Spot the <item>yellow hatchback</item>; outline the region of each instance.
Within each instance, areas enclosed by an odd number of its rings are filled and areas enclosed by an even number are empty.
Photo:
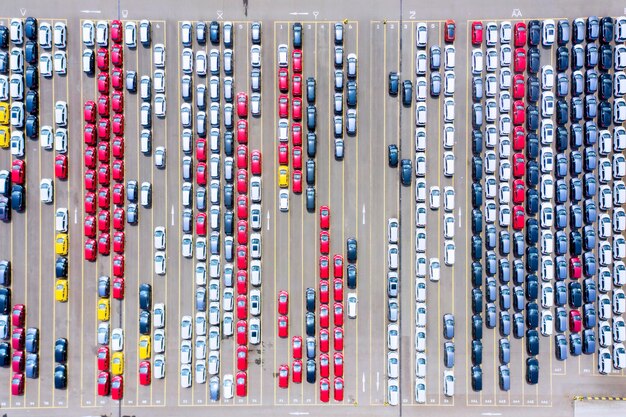
[[[98,302],[97,312],[98,320],[103,321],[108,321],[110,317],[110,303],[109,299],[105,298],[100,298]]]
[[[124,372],[124,353],[122,352],[113,352],[111,361],[112,367],[112,373],[115,375],[122,375]]]
[[[141,360],[145,360],[150,359],[151,355],[151,339],[149,335],[142,335],[139,340],[139,356]]]
[[[9,128],[5,126],[0,126],[0,147],[3,148],[8,148],[10,143],[10,135]]]
[[[55,250],[57,255],[67,256],[68,252],[68,235],[65,233],[60,233],[56,235],[55,248]]]
[[[289,185],[289,169],[287,166],[283,166],[281,165],[278,170],[279,180],[279,187],[282,188],[287,188]]]
[[[0,102],[0,125],[8,125],[10,120],[9,113],[9,104],[4,102]]]
[[[68,281],[65,279],[58,279],[56,280],[55,291],[55,297],[56,301],[61,302],[67,302],[68,298]]]

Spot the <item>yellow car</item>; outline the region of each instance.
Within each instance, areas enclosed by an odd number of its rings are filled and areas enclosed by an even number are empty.
[[[278,170],[279,180],[279,187],[282,188],[287,188],[289,185],[289,168],[286,166],[280,166]]]
[[[103,321],[108,321],[110,317],[110,303],[109,299],[105,298],[100,298],[98,302],[97,312],[98,320]]]
[[[8,148],[10,143],[10,133],[8,127],[2,126],[0,126],[0,147],[3,148]]]
[[[61,302],[67,302],[68,298],[68,281],[65,279],[59,279],[56,281],[55,290],[55,297],[56,301]]]
[[[8,125],[10,120],[9,115],[9,107],[8,103],[2,102],[0,102],[0,125]]]
[[[111,359],[112,369],[112,373],[115,375],[122,375],[124,372],[124,353],[122,352],[114,352],[112,355],[112,361]]]
[[[150,359],[151,355],[151,339],[149,335],[142,335],[139,340],[139,356],[141,360],[145,360]]]
[[[65,233],[60,233],[56,235],[55,250],[57,255],[67,256],[68,252],[68,235]]]

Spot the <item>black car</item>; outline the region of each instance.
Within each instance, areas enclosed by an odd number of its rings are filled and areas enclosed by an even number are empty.
[[[482,266],[479,262],[473,262],[471,268],[471,273],[472,285],[475,287],[480,287],[482,284],[482,277],[483,273]]]
[[[483,162],[481,157],[477,156],[473,156],[472,159],[472,178],[474,182],[480,182],[482,178],[483,168]]]
[[[151,310],[152,302],[152,288],[150,284],[144,283],[139,286],[139,301],[140,309],[144,310],[149,311]]]
[[[61,256],[56,259],[55,270],[55,274],[56,278],[67,278],[68,265],[68,261],[66,257]]]
[[[482,364],[482,353],[483,349],[482,342],[479,340],[472,340],[472,353],[471,351],[472,361],[473,365],[474,365],[478,366]]]
[[[478,392],[482,390],[482,371],[480,367],[481,366],[472,366],[471,372],[472,374],[472,378],[471,382],[472,388],[473,390]]]
[[[585,329],[583,332],[583,353],[588,355],[595,353],[596,349],[595,350],[596,344],[596,339],[594,329]]]
[[[218,45],[220,41],[220,24],[216,21],[212,21],[210,24],[209,28],[209,32],[210,42],[214,45]]]
[[[402,102],[405,107],[407,107],[411,106],[413,90],[412,83],[410,80],[404,80],[403,82],[402,95]]]
[[[9,56],[8,52],[0,51],[0,74],[8,74],[9,70]]]
[[[539,354],[539,339],[537,330],[527,330],[526,335],[526,346],[527,354],[531,356],[535,356]]]
[[[306,378],[308,383],[315,383],[316,379],[316,364],[314,359],[308,359],[306,365]]]
[[[9,288],[0,288],[0,314],[10,314],[11,310],[12,303],[11,302],[11,289]]]
[[[293,44],[293,48],[296,49],[301,49],[302,47],[302,24],[298,22],[297,22],[292,25]]]
[[[569,137],[567,128],[561,125],[562,126],[557,126],[555,133],[555,144],[557,152],[564,152],[567,150],[568,146]],[[558,112],[559,110],[559,105],[557,101],[557,121],[559,120],[559,116]],[[568,113],[568,109],[566,107],[566,113],[565,117],[567,118]],[[558,100],[565,102],[565,106],[567,106],[565,100]]]
[[[306,179],[307,185],[312,186],[315,184],[315,160],[311,159],[307,159],[306,170]]]
[[[26,93],[25,106],[26,112],[30,113],[32,115],[37,115],[39,111],[39,99],[38,92],[33,90],[29,90],[27,94]]]
[[[602,73],[599,78],[599,84],[598,88],[599,98],[601,101],[605,101],[611,99],[613,94],[613,81],[611,75],[606,73]]]
[[[526,155],[528,159],[534,159],[538,158],[539,154],[539,140],[536,133],[531,132],[527,134],[526,141]]]
[[[55,343],[55,351],[54,355],[55,359],[55,362],[62,363],[66,363],[68,354],[68,343],[67,339],[63,338],[58,338]]]
[[[571,308],[579,308],[582,306],[583,302],[582,288],[579,282],[568,282],[568,301]]]
[[[38,48],[37,43],[30,40],[26,42],[25,49],[25,61],[29,64],[33,65],[37,64],[39,56],[38,55]]]
[[[536,161],[531,160],[527,162],[526,182],[529,187],[536,187],[539,182],[539,167]]]
[[[357,269],[355,265],[351,264],[350,263],[347,267],[346,271],[347,277],[347,284],[348,288],[353,289],[355,289],[357,285]]]
[[[536,105],[529,105],[526,109],[526,125],[527,129],[533,131],[537,131],[539,127],[539,112]]]
[[[60,365],[56,365],[54,373],[54,381],[55,389],[66,389],[67,387],[67,370],[66,365],[62,364],[58,364]]]
[[[357,105],[357,86],[356,81],[352,80],[349,80],[346,85],[346,103],[349,108],[355,108]]]
[[[11,261],[9,260],[4,260],[0,261],[0,285],[6,286],[10,286],[11,284]]]
[[[569,235],[569,244],[570,254],[573,256],[578,256],[582,255],[582,237],[579,231],[571,231]]]
[[[585,30],[586,30],[584,21],[581,19],[577,19],[573,22],[573,26],[572,41],[574,44],[578,44],[582,43],[585,39]]]
[[[473,77],[472,82],[472,97],[474,102],[479,102],[482,100],[484,92],[484,85],[483,81],[481,77]]]
[[[1,344],[0,342],[0,367],[8,368],[11,364],[11,349],[9,343],[2,342]]]
[[[483,189],[480,183],[472,183],[471,193],[472,197],[472,207],[474,208],[478,208],[482,207],[483,203]]]
[[[305,319],[306,335],[311,337],[316,335],[315,334],[315,329],[316,325],[315,320],[315,314],[312,312],[307,312],[306,315]]]
[[[314,131],[316,128],[316,117],[317,113],[316,108],[314,105],[308,105],[307,108],[307,127],[310,131]]]
[[[140,334],[145,335],[150,335],[151,329],[151,315],[150,311],[142,310],[139,317],[139,330]]]
[[[412,164],[410,159],[403,159],[401,160],[400,177],[402,185],[407,186],[411,185],[412,168]]]
[[[567,45],[570,40],[570,27],[568,19],[563,19],[558,21],[557,28],[557,41],[558,45],[563,46]]]
[[[315,104],[316,98],[316,82],[314,78],[312,77],[308,77],[306,82],[307,88],[307,103],[310,105]]]
[[[473,209],[472,212],[472,233],[476,235],[480,234],[482,230],[483,219],[483,215],[480,209]]]
[[[398,72],[389,72],[388,79],[388,88],[389,94],[393,96],[397,96],[398,95],[399,85],[399,77],[397,73]]]
[[[539,290],[538,280],[537,275],[533,274],[528,274],[526,277],[526,297],[528,301],[533,301],[537,299]]]
[[[598,126],[602,129],[606,129],[611,126],[612,118],[612,109],[610,103],[606,101],[601,101],[598,106],[597,117],[597,122]]]
[[[25,210],[26,199],[25,198],[25,190],[23,186],[14,184],[12,187],[11,198],[11,206],[15,211],[21,212]]]
[[[226,155],[232,157],[234,154],[234,147],[235,149],[233,133],[231,130],[227,130],[224,134],[223,140],[224,142],[224,151]]]
[[[32,139],[38,137],[39,133],[39,128],[38,117],[35,115],[30,114],[26,119],[25,128],[25,132],[26,136]]]
[[[0,49],[6,49],[8,48],[9,40],[9,30],[6,26],[2,25],[0,25]]]
[[[483,147],[483,136],[481,131],[479,130],[472,130],[472,151],[475,156],[479,156],[482,151]]]
[[[526,358],[526,379],[527,383],[533,385],[538,383],[539,371],[539,361],[535,358]]]
[[[234,185],[232,184],[225,184],[223,194],[224,204],[227,209],[232,210],[234,206]]]
[[[483,306],[483,294],[481,289],[479,288],[473,288],[471,294],[472,292],[472,310],[474,314],[479,314],[482,312]]]
[[[388,163],[390,167],[397,167],[399,155],[398,148],[395,144],[392,144],[388,145]]]
[[[528,44],[531,46],[538,46],[541,40],[541,22],[538,20],[530,20],[527,25],[528,39]]]
[[[482,339],[483,331],[483,321],[479,314],[474,314],[472,317],[472,339],[476,340],[480,340]]]
[[[25,76],[25,80],[26,86],[30,89],[37,89],[38,87],[39,76],[38,72],[38,68],[37,66],[29,65],[26,69]]]
[[[569,51],[567,47],[563,46],[562,46],[557,49],[556,55],[557,57],[556,64],[556,68],[558,72],[563,72],[567,70],[569,66]]]
[[[612,17],[603,17],[600,21],[600,40],[602,44],[608,44],[612,42],[614,37],[614,22]]]
[[[229,210],[224,213],[224,230],[226,235],[228,236],[232,236],[234,231],[234,216],[233,212]]]
[[[310,158],[315,158],[316,154],[317,141],[317,137],[315,132],[310,132],[310,130],[307,134],[307,156]]]
[[[1,196],[0,197],[0,220],[4,222],[10,222],[11,218],[11,212],[10,201],[7,197]]]
[[[346,243],[347,255],[347,259],[349,263],[355,263],[357,260],[357,242],[355,238],[348,238]]]
[[[28,39],[33,40],[33,41],[37,39],[38,29],[38,22],[36,18],[32,17],[27,17],[24,24],[24,34]]]
[[[315,312],[316,304],[316,294],[314,289],[312,288],[307,288],[305,292],[306,304],[307,313],[308,312],[314,313]]]
[[[473,235],[471,239],[471,251],[472,259],[475,261],[480,261],[482,258],[482,240],[481,236]]]
[[[527,56],[527,69],[529,73],[533,74],[537,74],[540,68],[540,52],[536,47],[532,47],[528,49]]]
[[[316,195],[315,188],[311,186],[308,186],[306,192],[306,207],[308,212],[311,213],[315,212],[315,197]]]
[[[601,45],[599,49],[599,66],[602,71],[609,71],[613,66],[613,51],[611,45]]]
[[[565,138],[564,137],[565,149],[567,146],[567,130],[561,127],[568,123],[569,108],[568,107],[567,101],[563,99],[558,99],[556,105],[556,120],[558,125],[559,125],[557,129],[562,128]]]

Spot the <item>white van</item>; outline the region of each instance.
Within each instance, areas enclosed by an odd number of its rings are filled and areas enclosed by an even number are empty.
[[[151,207],[151,194],[152,188],[151,183],[147,182],[143,182],[141,186],[140,201],[142,206],[147,207],[147,208]]]
[[[55,228],[56,232],[62,233],[66,233],[68,228],[68,209],[66,208],[60,208],[56,210],[55,223]]]

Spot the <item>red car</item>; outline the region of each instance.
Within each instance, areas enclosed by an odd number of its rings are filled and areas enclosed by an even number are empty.
[[[112,122],[113,133],[116,135],[123,136],[124,134],[124,115],[120,114],[117,114],[113,116],[113,124]]]
[[[343,304],[340,302],[335,302],[333,306],[334,318],[334,325],[337,326],[343,326]]]
[[[98,251],[101,255],[108,256],[110,253],[110,235],[107,233],[101,233],[98,239]]]
[[[330,235],[328,231],[320,231],[320,236],[319,234],[320,242],[320,253],[327,255],[329,254],[330,240]]]
[[[107,72],[99,72],[97,80],[98,92],[102,94],[108,94],[109,92],[110,85],[109,80],[109,76]]]
[[[514,71],[518,73],[522,73],[525,71],[526,67],[526,53],[524,49],[522,48],[516,48],[514,54]]]
[[[108,142],[100,142],[97,147],[98,153],[98,160],[99,162],[104,164],[108,164],[110,160],[110,147]]]
[[[327,280],[321,280],[319,286],[320,303],[324,303],[327,304],[329,301],[329,285]]]
[[[292,363],[292,382],[295,383],[302,383],[302,361],[300,360],[294,360]]]
[[[526,43],[527,37],[527,31],[526,24],[523,22],[517,22],[514,26],[514,46],[517,47],[524,47]]]
[[[247,271],[243,270],[238,270],[236,276],[236,281],[237,293],[240,294],[247,294],[247,286],[248,280]]]
[[[570,310],[569,315],[569,326],[570,332],[577,333],[581,332],[582,326],[582,319],[579,311],[577,310]]]
[[[113,190],[113,204],[123,206],[124,204],[125,195],[125,191],[124,184],[123,183],[119,184],[119,183],[114,185]]]
[[[525,187],[523,179],[513,180],[513,203],[516,204],[523,204],[525,199]]]
[[[330,383],[328,379],[326,378],[321,378],[320,381],[320,401],[325,402],[329,402]]]
[[[86,170],[85,173],[84,177],[85,189],[89,191],[95,191],[97,186],[97,176],[95,171],[93,170]]]
[[[113,273],[115,277],[122,277],[124,276],[125,264],[125,260],[124,255],[115,255],[113,259]]]
[[[301,170],[302,168],[302,148],[298,146],[297,146],[292,149],[292,161],[293,169],[296,170]]]
[[[518,205],[513,207],[513,228],[516,230],[522,230],[524,227],[524,210],[522,206]]]
[[[289,379],[289,369],[288,365],[281,365],[279,366],[278,375],[278,384],[279,388],[286,388],[288,387]]]
[[[247,246],[241,245],[240,244],[237,248],[237,268],[241,270],[247,270]]]
[[[513,176],[516,178],[522,178],[525,174],[525,160],[524,155],[520,153],[517,153],[513,155]]]
[[[240,320],[245,320],[247,317],[248,310],[247,305],[247,296],[244,294],[242,294],[237,296],[236,303],[236,308],[237,318]]]
[[[110,215],[108,210],[101,210],[98,215],[98,230],[101,232],[108,232],[110,228]]]
[[[98,385],[98,395],[103,396],[108,396],[110,392],[110,376],[109,372],[104,371],[99,373],[98,380],[97,379]]]
[[[141,361],[139,367],[139,380],[140,384],[146,386],[150,385],[151,381],[151,369],[150,362],[148,361]]]
[[[517,74],[513,76],[513,83],[512,81],[513,89],[513,98],[516,99],[523,99],[525,95],[525,84],[524,75],[522,74]]]
[[[198,138],[196,141],[196,159],[201,162],[206,162],[207,158],[207,143],[205,138]]]
[[[96,206],[96,197],[94,193],[92,192],[87,192],[85,195],[84,205],[84,209],[86,213],[93,215],[95,214]]]
[[[326,378],[328,378],[330,373],[330,362],[328,354],[324,353],[322,353],[319,360],[320,362],[320,376]]]
[[[116,91],[112,96],[111,101],[111,106],[112,110],[116,113],[123,113],[124,109],[124,98],[123,93],[119,92]]]
[[[238,346],[236,351],[237,363],[237,370],[242,371],[246,371],[248,367],[248,350],[246,346]]]
[[[328,230],[330,226],[330,211],[328,206],[321,206],[320,209],[320,228],[326,230]]]
[[[471,26],[472,32],[472,44],[476,46],[480,46],[483,40],[483,25],[481,21],[474,21]]]
[[[123,231],[124,230],[125,220],[125,211],[123,207],[119,207],[114,210],[113,215],[113,226],[115,230]]]
[[[109,188],[104,188],[103,186],[98,192],[98,206],[101,208],[105,209],[109,209],[110,205],[110,195]]]
[[[57,178],[62,180],[67,179],[68,173],[68,159],[66,155],[62,154],[58,154],[55,158],[55,175]]]
[[[344,395],[344,383],[343,378],[339,377],[340,376],[335,376],[334,381],[334,400],[337,401],[343,401]]]
[[[239,397],[243,397],[247,396],[247,376],[246,372],[241,371],[243,372],[238,372],[236,375],[236,395]]]
[[[289,84],[288,79],[289,78],[288,69],[283,67],[284,68],[279,68],[278,75],[278,83],[279,89],[281,93],[288,93],[289,88]]]
[[[111,398],[114,400],[122,400],[124,391],[123,378],[122,376],[118,375],[119,376],[115,376],[112,378],[111,387]]]
[[[278,314],[282,315],[286,315],[288,314],[289,300],[289,295],[287,291],[281,290],[278,295]]]
[[[120,136],[117,136],[113,139],[112,144],[112,153],[114,158],[123,159],[124,157],[124,138]]]
[[[339,352],[335,352],[333,358],[334,356],[334,369],[333,371],[335,376],[340,377],[344,376],[343,375],[343,354]]]
[[[279,143],[278,148],[278,159],[279,165],[288,165],[288,156],[289,158],[288,144],[286,143]]]
[[[569,271],[570,279],[577,279],[581,278],[582,272],[582,264],[579,258],[577,257],[571,257],[569,263]]]
[[[13,306],[12,315],[12,325],[18,327],[24,327],[25,319],[25,305],[23,304],[17,304]]]
[[[12,348],[15,350],[24,350],[25,338],[25,329],[23,328],[14,328],[12,332],[12,339],[11,337],[12,344]]]
[[[237,122],[237,142],[241,144],[247,144],[248,140],[248,124],[247,120],[243,119]]]
[[[25,356],[26,356],[24,351],[14,351],[12,355],[11,366],[13,372],[18,373],[24,372],[25,364]]]
[[[247,323],[245,320],[242,320],[238,321],[236,326],[237,330],[237,344],[241,346],[243,346],[247,345]]]
[[[246,93],[244,92],[239,92],[237,95],[237,113],[238,117],[243,118],[247,118],[248,116],[248,97]]]
[[[294,49],[292,53],[293,71],[295,73],[301,73],[303,65],[302,60],[303,60],[302,51],[298,49]]]
[[[109,370],[110,362],[110,355],[109,348],[107,347],[101,347],[98,349],[97,356],[97,361],[98,371],[107,371]]]
[[[124,161],[120,159],[116,159],[113,163],[112,168],[112,176],[115,181],[122,182],[124,181]]]
[[[199,162],[196,167],[196,181],[198,185],[204,186],[207,184],[208,178],[208,174],[207,167],[205,162]]]
[[[292,139],[292,145],[295,146],[301,146],[302,144],[302,125],[299,123],[292,123],[291,127]]]
[[[123,278],[115,278],[113,281],[113,297],[120,300],[124,299],[125,287],[125,282]]]
[[[113,242],[113,251],[119,254],[123,254],[125,249],[125,233],[120,231],[118,231],[114,233]]]
[[[123,28],[122,23],[118,20],[113,20],[111,23],[111,39],[113,42],[118,44],[122,42],[123,34]]]
[[[247,194],[248,192],[248,177],[247,170],[243,169],[239,169],[237,172],[237,192],[240,194]]]
[[[96,232],[96,221],[94,216],[87,215],[85,218],[84,223],[84,235],[89,238],[95,238]]]
[[[97,110],[100,117],[109,117],[110,113],[110,108],[109,97],[106,95],[101,95],[98,100]],[[95,118],[94,116],[93,120],[87,120],[85,121],[91,122],[95,122]],[[87,109],[85,109],[86,113]]]
[[[520,100],[516,100],[518,101],[514,101],[513,108],[513,124],[516,125],[523,125],[525,121],[525,110],[524,103]]]
[[[89,146],[85,149],[84,156],[84,163],[86,167],[90,169],[94,169],[96,165],[96,151],[94,147],[90,146]]]
[[[292,188],[293,192],[297,194],[301,194],[302,192],[302,172],[299,170],[294,170],[292,173]]]
[[[279,102],[278,100],[279,108],[279,117],[282,118],[288,118],[289,116],[289,100],[287,95],[283,94],[282,93],[279,97]]]
[[[338,302],[342,302],[343,300],[343,282],[341,278],[335,278],[333,284],[334,292],[333,290],[334,296],[334,301]]]
[[[320,278],[323,280],[327,280],[329,277],[329,258],[326,256],[324,256],[323,255],[319,257],[319,262]]]
[[[334,350],[337,351],[343,351],[343,334],[344,336],[343,329],[340,327],[335,327],[333,332],[334,338]],[[336,306],[335,317],[337,317],[337,308]],[[339,305],[340,308],[342,308],[342,305]],[[343,321],[343,315],[341,315],[342,319]]]
[[[108,71],[109,67],[109,57],[108,50],[105,48],[99,48],[97,52],[97,67],[102,71]]]
[[[116,68],[112,70],[111,75],[111,82],[113,89],[117,90],[118,91],[122,91],[124,87],[124,71],[120,68]]]
[[[454,42],[456,29],[455,21],[451,19],[449,19],[445,21],[444,30],[444,40],[446,43],[450,43]]]
[[[328,331],[326,328],[322,328],[321,330],[320,328],[319,339],[319,343],[320,351],[324,353],[328,353],[329,351],[329,344],[330,336]],[[326,311],[328,311],[327,308]]]
[[[513,132],[513,149],[516,151],[523,151],[525,147],[525,134],[523,126],[515,126]]]
[[[110,120],[108,119],[100,119],[98,123],[98,127],[97,131],[98,135],[98,138],[108,141],[110,137]]]
[[[330,312],[329,308],[327,304],[321,304],[320,307],[319,319],[320,325],[321,328],[326,329],[329,327],[330,316]]]
[[[343,259],[342,255],[336,254],[333,258],[333,268],[334,278],[343,278]]]
[[[239,145],[237,146],[236,157],[236,165],[238,169],[242,169],[247,170],[248,164],[248,147],[245,145]]]
[[[292,78],[292,96],[295,97],[301,97],[302,95],[302,76],[299,74],[294,74]]]
[[[287,338],[288,336],[288,317],[286,316],[279,316],[277,322],[278,320],[278,336],[282,338]]]
[[[302,119],[302,99],[298,97],[292,99],[292,114],[293,120],[297,121],[301,121]]]
[[[292,339],[292,355],[294,359],[301,359],[302,357],[302,337],[300,336],[293,336]]]
[[[243,195],[241,195],[237,197],[237,216],[239,219],[246,220],[248,219],[248,200],[247,196]]]
[[[17,374],[14,374],[11,380],[11,392],[13,396],[22,396],[24,393],[24,374],[20,373],[15,373]]]
[[[123,65],[123,46],[121,45],[113,45],[111,49],[111,61],[115,67],[121,68]]]
[[[20,185],[24,184],[25,180],[25,176],[26,164],[24,160],[14,159],[12,163],[11,177],[11,181],[16,184]]]
[[[248,241],[248,222],[244,220],[239,220],[237,223],[237,243],[240,245],[247,245]]]
[[[96,242],[93,238],[85,240],[84,254],[85,260],[89,261],[93,261],[92,262],[96,260],[97,251],[97,247]]]
[[[251,153],[251,171],[253,175],[261,175],[262,173],[262,156],[261,151],[257,150],[253,150]]]
[[[96,129],[95,125],[91,124],[86,124],[83,131],[84,135],[84,143],[90,146],[95,146],[97,141],[96,136]]]
[[[96,119],[96,106],[94,102],[95,101],[89,100],[85,102],[84,107],[84,118],[85,122],[90,123],[95,123]]]
[[[206,213],[198,213],[196,217],[196,233],[200,236],[206,236],[206,228],[207,220]]]

